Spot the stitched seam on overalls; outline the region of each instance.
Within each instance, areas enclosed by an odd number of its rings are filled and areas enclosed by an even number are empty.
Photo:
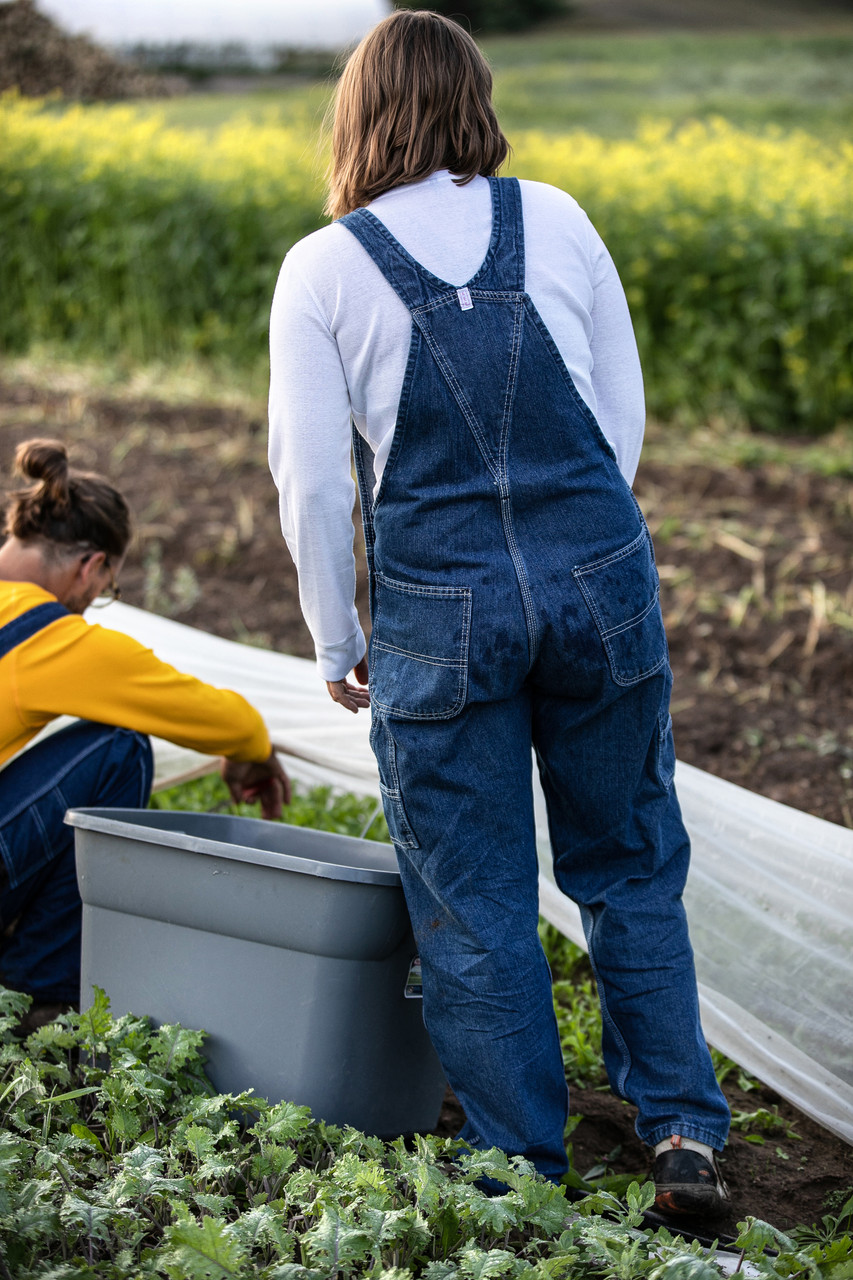
[[[460,678],[457,688],[457,694],[453,706],[446,711],[428,713],[418,712],[405,708],[400,708],[390,704],[382,703],[378,704],[383,713],[398,716],[408,722],[423,721],[429,723],[452,719],[457,715],[464,700],[465,685],[462,668],[460,672]]]
[[[664,666],[667,660],[666,650],[653,665],[627,679],[617,673],[618,661],[610,640],[616,635],[630,628],[630,623],[614,628],[608,629],[592,594],[585,583],[578,581],[578,585],[593,616],[607,654],[614,682],[621,687],[629,687],[652,675]],[[658,601],[658,593],[642,617],[648,616]]]
[[[630,689],[631,685],[639,685],[639,681],[646,680],[666,664],[666,654],[662,654],[653,667],[647,667],[645,671],[638,671],[637,675],[633,676],[629,678],[618,676],[611,666],[611,674],[613,678],[613,684],[619,685],[620,689]],[[610,645],[605,640],[605,645],[609,654],[611,652]]]
[[[363,523],[364,527],[365,550],[369,569],[372,563],[375,540],[373,521],[373,501],[370,487],[365,454],[367,445],[352,421],[353,443],[353,452],[364,517]]]
[[[382,221],[368,209],[360,208],[341,218],[340,223],[355,236],[370,255],[374,256],[367,247],[366,241],[371,241],[372,247],[377,248],[376,239],[384,240],[394,253],[398,267],[402,266],[411,279],[417,282],[419,289],[425,283],[432,289],[456,290],[454,286],[436,276],[414,258],[394,236]],[[492,228],[486,255],[478,270],[464,286],[469,287],[493,269],[502,234],[503,218],[501,199],[494,184],[505,180],[489,177],[492,220]],[[408,293],[402,285],[402,273],[398,273],[399,286],[388,280],[408,309],[413,310],[418,304],[412,302],[413,293]]]
[[[616,1085],[617,1096],[624,1097],[626,1083],[633,1065],[631,1054],[620,1028],[611,1014],[606,997],[606,986],[599,977],[595,954],[595,935],[597,931],[598,917],[595,912],[590,912],[591,923],[587,935],[588,953],[596,980],[603,1021],[607,1023],[614,1041],[618,1048],[622,1062]]]
[[[419,594],[441,599],[469,598],[471,593],[470,588],[461,586],[412,583],[392,578],[378,570],[377,580],[394,590],[410,594]]]
[[[653,598],[646,608],[636,615],[623,623],[611,628],[602,634],[605,639],[622,633],[640,624],[654,609],[658,602],[659,596],[659,592],[656,591]]]
[[[526,303],[531,319],[534,323],[563,379],[574,403],[594,432],[599,442],[604,448],[609,457],[615,461],[616,455],[613,447],[605,436],[594,414],[578,391],[573,379],[550,333],[531,299],[526,296]]]
[[[467,693],[468,656],[470,641],[470,625],[472,609],[472,593],[470,588],[450,586],[443,587],[420,584],[400,583],[377,571],[376,580],[380,586],[384,583],[392,589],[402,587],[405,592],[430,598],[440,598],[460,601],[462,605],[462,622],[458,657],[454,659],[425,658],[421,655],[410,655],[404,650],[395,648],[375,638],[381,612],[382,591],[377,593],[377,603],[371,642],[371,648],[413,657],[415,661],[425,661],[458,673],[456,691],[448,709],[438,712],[419,712],[377,700],[374,705],[384,713],[397,714],[409,720],[425,720],[434,721],[453,718],[458,712]]]
[[[654,665],[628,678],[618,675],[614,669],[615,657],[611,669],[611,674],[615,684],[623,688],[629,688],[652,676],[664,666],[667,660],[667,656],[665,652]],[[612,655],[612,648],[606,639],[604,642],[608,655]]]
[[[645,609],[630,619],[613,627],[608,627],[606,620],[600,610],[594,594],[584,582],[578,582],[579,587],[583,594],[594,617],[602,639],[607,639],[628,630],[637,625],[653,610],[659,599],[659,593],[656,589],[653,599]]]
[[[595,594],[582,577],[604,567],[618,563],[635,554],[650,537],[644,521],[641,533],[629,544],[615,552],[594,562],[573,568],[572,574],[594,619],[607,654],[614,683],[624,688],[630,687],[660,670],[667,662],[667,649],[652,665],[628,678],[619,673],[620,665],[615,651],[610,642],[613,638],[630,630],[641,623],[659,605],[659,589],[656,588],[652,599],[645,609],[631,618],[615,626],[608,627],[596,601]]]
[[[467,398],[452,369],[445,359],[441,350],[427,329],[421,328],[430,350],[472,432],[489,471],[499,483],[499,471],[493,458],[487,442],[482,434],[478,420]],[[413,316],[418,315],[413,311]]]
[[[573,575],[577,577],[594,571],[634,554],[644,542],[647,536],[647,531],[644,525],[639,535],[630,543],[616,551],[598,560],[574,567],[572,571]]]
[[[504,403],[499,450],[499,460],[502,473],[506,477],[506,462],[510,422],[518,371],[518,365],[522,336],[522,329],[521,320],[523,313],[522,305],[517,302],[515,310],[511,351],[507,382]]]
[[[539,645],[539,633],[532,594],[526,569],[517,541],[513,521],[507,466],[507,459],[510,423],[523,333],[523,303],[520,299],[515,308],[512,341],[499,448],[499,475],[501,519],[509,552],[513,563],[523,603],[528,640],[530,663],[534,661]]]
[[[393,789],[385,786],[380,779],[380,790],[392,803],[396,811],[400,829],[407,833],[408,838],[394,838],[394,842],[404,848],[419,848],[408,819],[399,786],[399,777],[396,761],[396,745],[386,723],[384,728],[387,741],[385,755],[386,763],[392,783]]]
[[[457,659],[450,659],[424,654],[380,641],[376,641],[374,648],[390,653],[412,658],[425,663],[452,668],[458,668],[461,664]]]
[[[479,289],[470,289],[469,293],[472,301],[486,302],[491,301],[523,301],[524,295],[516,291],[506,291]],[[451,292],[447,292],[431,302],[420,304],[413,310],[420,314],[435,310],[448,305],[458,305],[458,290],[455,289]]]

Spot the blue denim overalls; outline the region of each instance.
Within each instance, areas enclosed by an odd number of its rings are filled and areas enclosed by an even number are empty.
[[[80,996],[81,901],[77,885],[73,829],[63,824],[67,809],[95,805],[119,807],[146,806],[154,773],[151,744],[144,734],[84,720],[56,732],[15,758],[0,774],[0,935],[0,982],[44,1002],[77,1002]],[[0,660],[42,629],[70,612],[58,602],[44,602],[0,628]],[[2,933],[14,920],[18,922],[10,937]]]
[[[613,1090],[638,1105],[637,1133],[650,1145],[677,1133],[722,1148],[730,1119],[701,1033],[692,956],[681,898],[690,855],[673,786],[674,753],[668,707],[671,679],[652,548],[645,522],[594,416],[581,398],[525,287],[521,191],[515,179],[492,179],[492,237],[484,264],[461,290],[425,271],[366,209],[342,218],[412,313],[412,340],[391,451],[374,502],[368,448],[354,433],[371,582],[371,739],[423,967],[425,1020],[443,1066],[466,1112],[465,1140],[526,1155],[546,1177],[559,1178],[567,1168],[563,1139],[568,1101],[547,967],[537,936],[538,893],[531,778],[533,744],[547,801],[557,883],[580,906],[602,1004],[605,1061]]]

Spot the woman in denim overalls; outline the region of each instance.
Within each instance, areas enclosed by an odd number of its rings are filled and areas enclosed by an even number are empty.
[[[324,529],[348,520],[352,496],[323,470],[349,468],[340,433],[327,448],[320,437],[327,393],[338,395],[328,414],[351,413],[371,589],[370,693],[371,739],[423,968],[425,1020],[448,1077],[465,1109],[467,1143],[523,1154],[549,1179],[564,1175],[567,1096],[548,968],[537,935],[538,901],[531,776],[532,747],[545,791],[557,884],[580,905],[601,999],[605,1061],[613,1090],[638,1106],[638,1135],[659,1153],[654,1172],[660,1208],[676,1212],[719,1213],[727,1203],[714,1155],[725,1143],[729,1118],[701,1032],[693,964],[682,900],[690,849],[673,786],[674,756],[669,708],[671,678],[649,531],[610,446],[525,287],[525,224],[518,181],[490,176],[491,236],[484,262],[466,284],[450,284],[418,263],[366,204],[383,192],[446,168],[457,175],[493,175],[507,151],[489,102],[490,76],[475,45],[459,27],[431,13],[398,12],[374,29],[351,58],[339,91],[330,207],[347,215],[298,246],[277,290],[272,329],[271,464],[282,494],[283,525],[298,566],[304,606],[327,674],[335,655],[334,553],[324,550]],[[362,365],[403,357],[362,298],[358,271],[386,280],[408,313],[407,354],[388,456],[377,460],[368,443],[372,404],[358,401]],[[337,647],[362,683],[368,674],[358,629]],[[331,696],[354,711],[367,696],[344,679],[330,678]],[[359,156],[354,140],[373,155],[373,183],[351,181]],[[314,352],[319,368],[331,348],[340,367],[311,385]],[[474,153],[491,120],[490,155]]]

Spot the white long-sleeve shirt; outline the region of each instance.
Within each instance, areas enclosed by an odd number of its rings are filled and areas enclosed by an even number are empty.
[[[330,224],[297,243],[284,260],[273,300],[270,331],[271,370],[269,460],[279,492],[282,530],[297,568],[302,611],[315,643],[319,672],[324,680],[342,679],[365,654],[365,640],[354,605],[355,577],[352,517],[355,495],[350,456],[352,421],[374,451],[377,486],[391,446],[411,338],[411,315],[360,243],[342,225]],[[641,371],[627,303],[612,259],[587,217],[570,195],[546,184],[521,181],[526,290],[552,336],[580,394],[597,419],[629,484],[633,481],[644,435],[644,405]],[[425,180],[387,192],[368,206],[416,260],[438,277],[459,288],[471,279],[485,258],[491,234],[491,190],[485,177],[459,187],[447,171],[438,171]]]

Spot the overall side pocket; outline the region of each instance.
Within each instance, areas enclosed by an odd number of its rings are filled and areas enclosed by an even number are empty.
[[[375,609],[370,648],[370,685],[372,705],[382,713],[409,720],[433,720],[450,719],[461,711],[466,699],[472,594],[470,588],[420,584],[398,581],[376,572],[374,576]]]
[[[640,534],[633,542],[602,559],[574,568],[572,573],[591,613],[605,649],[614,682],[622,686],[630,686],[656,673],[668,662],[668,652],[659,602],[659,582],[649,534],[644,525]]]
[[[383,808],[392,841],[403,849],[419,849],[418,842],[409,822],[400,792],[396,761],[396,745],[384,717],[374,706],[371,712],[370,745],[376,758],[380,780]]]

